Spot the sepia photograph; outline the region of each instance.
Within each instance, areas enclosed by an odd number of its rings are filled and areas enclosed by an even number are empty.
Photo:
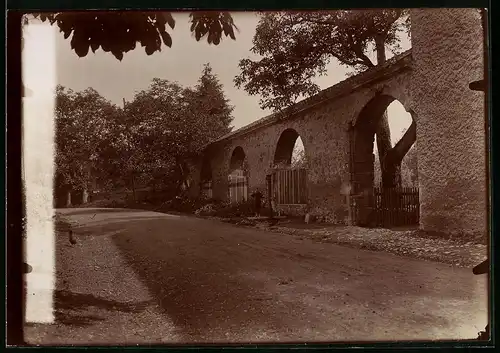
[[[490,341],[490,220],[488,82],[488,10],[476,8],[373,8],[312,11],[74,11],[25,13],[22,18],[22,180],[25,204],[23,244],[23,336],[27,345],[64,346],[343,343],[355,344],[404,341]]]

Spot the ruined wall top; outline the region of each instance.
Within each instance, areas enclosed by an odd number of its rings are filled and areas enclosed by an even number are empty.
[[[285,109],[279,113],[274,113],[260,119],[223,136],[209,144],[209,146],[240,136],[247,134],[255,130],[272,124],[278,121],[288,119],[299,113],[317,106],[331,100],[351,93],[356,90],[383,80],[388,78],[398,72],[412,68],[411,48],[402,53],[393,57],[382,65],[367,70],[357,75],[348,78],[332,86],[321,91],[317,94],[301,101]]]

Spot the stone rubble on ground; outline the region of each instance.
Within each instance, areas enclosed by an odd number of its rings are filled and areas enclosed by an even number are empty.
[[[320,229],[297,229],[281,226],[275,226],[271,227],[267,227],[267,230],[291,235],[304,236],[316,241],[328,243],[333,243],[345,246],[377,251],[385,251],[393,254],[434,261],[445,263],[461,267],[472,267],[484,260],[487,256],[487,246],[482,244],[460,243],[447,239],[430,239],[416,236],[416,231],[412,230],[406,231],[399,231],[387,229],[369,229],[352,226],[347,226],[331,227]]]

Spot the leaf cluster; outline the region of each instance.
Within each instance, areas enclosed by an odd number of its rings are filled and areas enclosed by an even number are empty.
[[[260,102],[262,109],[270,108],[276,111],[291,105],[301,98],[315,94],[319,91],[319,87],[315,82],[315,77],[327,74],[327,65],[335,58],[340,64],[360,71],[374,66],[378,63],[371,59],[370,49],[376,49],[384,61],[386,47],[396,53],[400,50],[400,33],[408,30],[409,18],[406,9],[378,9],[376,10],[351,10],[300,12],[277,12],[263,13],[257,27],[251,52],[260,58],[256,60],[245,58],[238,63],[241,71],[234,81],[237,87],[245,89],[249,94],[262,96]]]
[[[183,87],[177,83],[155,77],[147,89],[136,93],[134,99],[122,108],[113,105],[91,88],[81,92],[75,92],[59,86],[56,93],[57,100],[56,107],[56,158],[57,172],[62,183],[76,187],[84,187],[89,184],[92,178],[98,179],[101,184],[117,185],[121,183],[129,186],[134,183],[145,184],[152,183],[166,185],[170,185],[184,181],[189,173],[188,160],[199,155],[208,143],[231,130],[232,114],[233,108],[225,97],[222,86],[208,64],[204,68],[198,84],[194,87]]]
[[[137,44],[144,48],[147,55],[151,55],[156,52],[161,50],[163,45],[170,48],[173,44],[172,38],[167,29],[175,29],[175,21],[171,12],[147,11],[86,11],[80,12],[35,13],[33,17],[57,26],[63,34],[65,39],[70,39],[71,47],[79,57],[85,57],[91,49],[94,53],[100,48],[106,52],[112,53],[118,60],[122,60],[124,54],[136,48]],[[190,14],[191,30],[197,41],[206,36],[208,44],[218,45],[224,35],[235,39],[234,30],[237,28],[229,12],[194,12]]]

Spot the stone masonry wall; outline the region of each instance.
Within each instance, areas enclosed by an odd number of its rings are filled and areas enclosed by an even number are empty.
[[[486,206],[488,201],[487,195],[485,149],[485,127],[483,93],[472,91],[468,88],[469,83],[483,78],[483,35],[479,10],[473,9],[411,9],[412,29],[412,54],[414,61],[411,80],[412,108],[418,117],[417,128],[419,180],[420,192],[420,225],[422,229],[450,233],[484,233],[487,228]]]
[[[309,186],[309,200],[308,211],[335,223],[348,223],[348,194],[350,177],[349,170],[349,136],[348,129],[349,123],[355,121],[363,107],[380,91],[393,96],[407,106],[409,102],[408,82],[410,73],[406,71],[397,73],[390,78],[378,79],[361,87],[359,77],[347,80],[341,83],[348,94],[340,94],[336,97],[290,117],[250,131],[221,141],[211,146],[211,155],[214,197],[227,199],[227,179],[231,154],[236,147],[241,146],[245,152],[248,165],[249,193],[257,189],[266,192],[265,175],[270,173],[278,140],[282,132],[289,127],[295,129],[302,139],[309,166],[308,176]]]
[[[348,124],[356,120],[364,106],[379,93],[389,95],[400,101],[407,111],[412,111],[412,115],[417,123],[418,159],[420,195],[420,228],[431,231],[481,233],[487,230],[487,198],[485,144],[485,125],[482,93],[469,90],[468,83],[483,78],[483,53],[481,19],[478,9],[412,9],[412,50],[395,58],[384,65],[348,79],[286,110],[286,119],[270,116],[250,124],[213,143],[209,148],[213,179],[213,193],[216,198],[228,199],[227,179],[231,154],[238,145],[245,151],[248,166],[249,192],[259,189],[265,192],[265,175],[270,172],[278,139],[285,129],[293,127],[301,136],[309,166],[309,212],[337,223],[346,223],[348,218],[348,193],[350,189]]]

